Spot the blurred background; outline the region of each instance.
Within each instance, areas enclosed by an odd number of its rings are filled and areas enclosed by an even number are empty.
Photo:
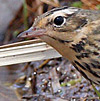
[[[69,101],[74,99],[77,101],[90,101],[86,99],[88,98],[92,101],[92,100],[99,99],[98,98],[92,88],[88,81],[84,79],[66,59],[62,58],[58,58],[56,59],[46,60],[44,61],[34,62],[22,64],[12,65],[13,66],[0,67],[0,101],[17,101],[21,99],[23,99],[27,101],[56,101],[54,100],[61,101],[65,101],[69,100]],[[16,37],[21,32],[29,28],[33,23],[35,18],[45,12],[52,9],[52,8],[64,6],[71,6],[80,8],[84,9],[99,10],[100,8],[100,0],[0,0],[0,45],[2,45],[19,41]]]

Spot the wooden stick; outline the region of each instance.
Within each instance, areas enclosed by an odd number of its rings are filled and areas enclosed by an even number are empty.
[[[0,66],[4,66],[9,65],[21,63],[28,62],[41,60],[54,58],[61,57],[61,55],[55,50],[50,46],[46,44],[47,43],[40,41],[42,40],[31,40],[27,41],[19,42],[15,43],[6,45],[0,46]]]

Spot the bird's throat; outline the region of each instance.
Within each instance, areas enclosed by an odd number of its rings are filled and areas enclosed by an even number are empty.
[[[55,38],[47,36],[42,36],[41,39],[51,46],[59,52],[62,56],[66,58],[70,61],[74,61],[75,57],[76,59],[75,54],[76,52],[71,49],[69,45],[72,41],[69,41],[65,40],[67,41],[63,40],[59,40]]]

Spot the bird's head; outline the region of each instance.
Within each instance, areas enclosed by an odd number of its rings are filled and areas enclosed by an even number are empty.
[[[40,16],[36,18],[36,20],[34,22],[33,26],[28,30],[21,33],[18,37],[23,37],[21,38],[28,37],[38,37],[42,39],[48,43],[49,43],[48,41],[52,40],[61,41],[63,42],[64,41],[68,42],[73,41],[74,37],[76,37],[77,33],[77,30],[81,29],[81,27],[83,27],[87,22],[85,17],[83,13],[83,17],[79,15],[76,14],[80,11],[80,9],[72,7],[68,7],[64,6],[66,7],[57,8],[47,12]]]
[[[80,39],[81,41],[81,35],[78,35],[80,30],[86,25],[87,25],[87,21],[86,17],[87,19],[85,12],[84,14],[84,10],[78,8],[70,7],[60,7],[62,8],[57,8],[53,9],[50,11],[49,11],[38,17],[36,19],[34,22],[33,26],[28,30],[21,33],[18,37],[24,38],[27,37],[38,37],[47,43],[52,46],[61,54],[66,57],[70,58],[70,56],[65,56],[65,53],[69,54],[69,53],[74,50],[72,50],[68,47],[72,44],[69,44],[73,42],[77,39]],[[67,48],[65,50],[65,43]],[[71,53],[75,54],[74,52]]]

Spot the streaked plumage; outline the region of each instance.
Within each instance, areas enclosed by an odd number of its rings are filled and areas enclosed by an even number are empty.
[[[60,7],[62,8],[57,8],[47,12],[37,18],[34,23],[30,30],[26,31],[19,35],[19,37],[38,37],[40,38],[56,49],[59,53],[70,61],[83,76],[91,82],[98,84],[100,84],[100,11],[96,11],[86,10],[81,9],[72,7]],[[55,21],[58,20],[59,22],[59,23]],[[64,21],[63,22],[63,23],[60,22]],[[56,25],[57,24],[59,25]],[[40,34],[41,33],[43,34]]]

